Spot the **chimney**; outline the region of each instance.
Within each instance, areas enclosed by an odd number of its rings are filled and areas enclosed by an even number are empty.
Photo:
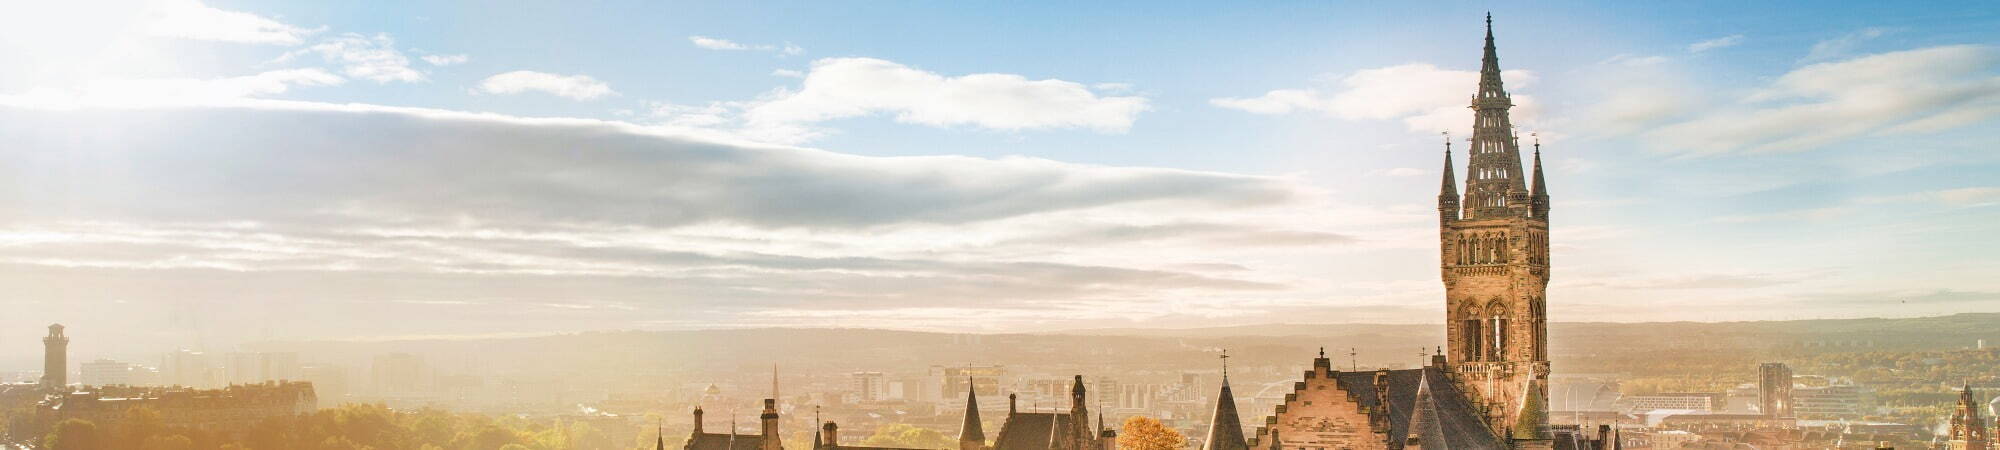
[[[762,445],[761,450],[782,450],[782,444],[780,440],[778,428],[779,422],[779,415],[776,408],[775,399],[764,399],[764,410],[760,416],[761,422]]]
[[[822,427],[825,442],[824,443],[827,448],[836,447],[840,444],[837,424],[829,421],[825,423]]]
[[[701,407],[698,406],[693,409],[693,422],[694,424],[693,433],[697,435],[704,433],[703,421],[703,411]]]
[[[1011,393],[1008,395],[1009,407],[1009,415],[1011,416],[1017,412],[1017,394]]]

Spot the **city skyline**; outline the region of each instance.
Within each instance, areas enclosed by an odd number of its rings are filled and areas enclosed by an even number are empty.
[[[1485,4],[1402,10],[1175,7],[1135,21],[1110,4],[1058,11],[908,8],[609,5],[596,11],[538,7],[469,13],[454,6],[357,3],[336,5],[166,1],[121,8],[33,4],[33,24],[0,19],[0,58],[31,69],[0,74],[0,139],[26,144],[6,147],[1,285],[21,299],[0,322],[0,342],[27,342],[50,321],[95,331],[103,340],[187,347],[259,340],[524,335],[602,330],[740,327],[857,327],[985,333],[1297,323],[1436,323],[1442,311],[1433,207],[1446,132],[1465,145]],[[1904,317],[2000,310],[2000,283],[1987,276],[2000,241],[1980,234],[2000,215],[2000,159],[1975,144],[2000,127],[2000,16],[1974,2],[1911,11],[1891,5],[1581,5],[1493,10],[1521,140],[1542,143],[1555,196],[1549,316],[1554,322]]]

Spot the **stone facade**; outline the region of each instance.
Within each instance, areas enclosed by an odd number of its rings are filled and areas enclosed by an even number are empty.
[[[1489,412],[1489,424],[1497,430],[1512,426],[1529,395],[1542,395],[1549,370],[1546,325],[1546,289],[1549,279],[1549,202],[1536,143],[1531,186],[1523,169],[1521,154],[1508,114],[1512,100],[1503,86],[1489,17],[1479,88],[1470,105],[1475,112],[1474,134],[1469,141],[1466,187],[1462,203],[1454,180],[1449,141],[1439,202],[1441,253],[1441,277],[1446,288],[1447,356],[1459,381],[1472,389],[1477,401]]]
[[[1977,399],[1968,383],[1961,392],[1960,399],[1951,420],[1948,441],[1943,446],[1945,450],[1992,450],[1992,442],[1986,422],[1981,416]]]

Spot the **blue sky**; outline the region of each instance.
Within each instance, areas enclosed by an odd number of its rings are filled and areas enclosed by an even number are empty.
[[[0,23],[0,135],[9,141],[0,260],[13,268],[0,284],[25,296],[5,330],[56,320],[169,345],[221,345],[252,338],[456,335],[725,326],[857,326],[980,331],[1297,322],[1432,322],[1440,308],[1434,235],[1441,130],[1465,134],[1485,12],[1492,11],[1518,125],[1543,141],[1554,205],[1555,276],[1549,301],[1555,320],[1738,320],[1939,314],[2000,309],[1992,223],[2000,219],[2000,159],[1990,147],[2000,109],[2000,12],[1989,2],[1936,2],[1917,8],[1889,2],[1451,3],[1412,6],[1324,3],[654,3],[257,2],[165,0],[16,6]]]

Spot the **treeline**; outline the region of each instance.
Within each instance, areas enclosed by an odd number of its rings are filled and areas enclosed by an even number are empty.
[[[248,450],[377,450],[400,449],[443,450],[605,450],[651,448],[650,437],[643,445],[636,442],[615,442],[611,435],[589,423],[557,421],[538,423],[507,416],[497,418],[476,414],[458,414],[437,410],[398,412],[379,405],[351,404],[306,415],[265,419],[246,430],[212,431],[167,425],[159,412],[145,407],[135,407],[116,423],[102,425],[74,418],[57,424],[40,440],[41,448],[52,450],[182,450],[205,449]]]

